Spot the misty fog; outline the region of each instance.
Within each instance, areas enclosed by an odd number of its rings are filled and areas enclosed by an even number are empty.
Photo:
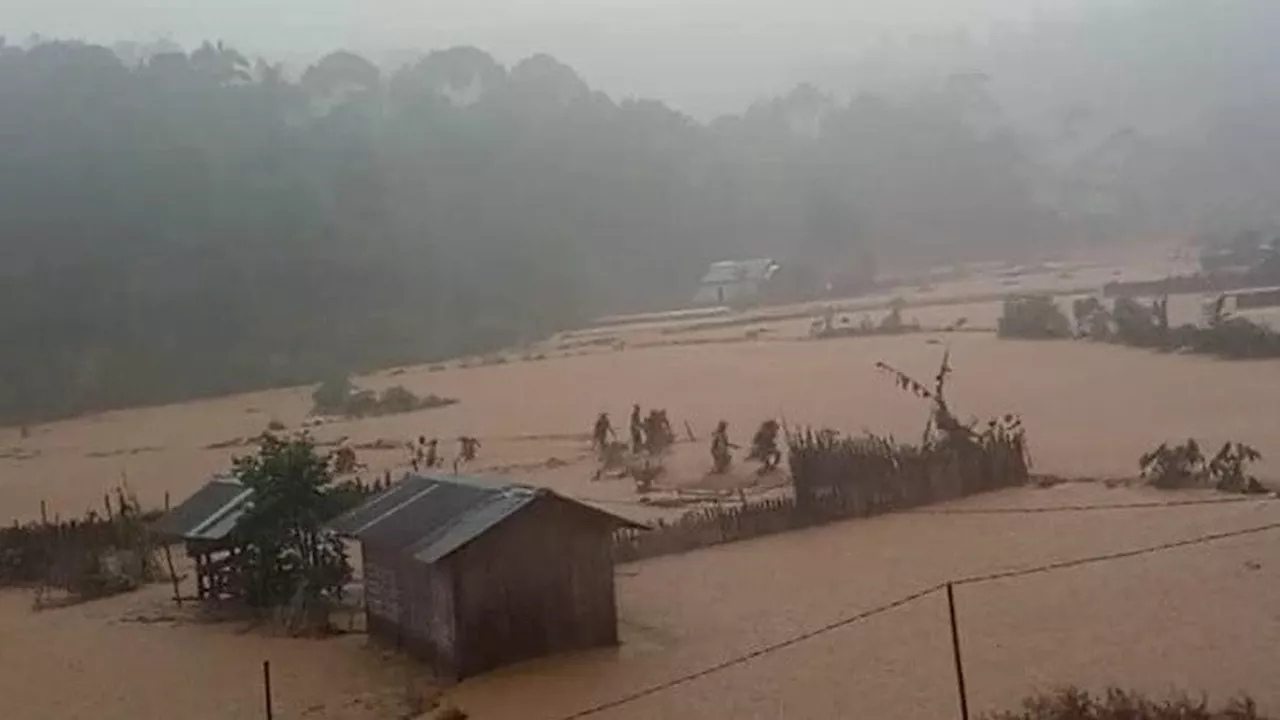
[[[166,37],[189,47],[205,40],[222,40],[248,54],[306,63],[339,46],[377,60],[393,61],[426,49],[466,45],[481,47],[505,64],[536,53],[547,53],[572,66],[594,86],[615,95],[654,98],[701,117],[739,111],[762,95],[780,92],[831,65],[850,61],[883,39],[968,30],[981,34],[996,26],[1059,16],[1063,11],[1134,4],[1134,0],[801,0],[783,3],[772,0],[496,0],[383,0],[374,4],[346,0],[288,0],[156,3],[139,0],[18,0],[7,4],[0,32],[15,40],[34,34],[108,44],[120,40],[151,41]]]
[[[0,269],[0,337],[8,349],[0,364],[12,381],[0,393],[0,417],[44,416],[317,379],[350,370],[489,350],[575,325],[607,312],[680,307],[712,260],[763,255],[777,258],[819,289],[834,280],[964,260],[1057,258],[1137,242],[1187,242],[1206,234],[1273,227],[1280,193],[1280,91],[1270,80],[1279,63],[1280,6],[1266,0],[900,2],[702,3],[462,2],[353,4],[284,2],[154,7],[131,1],[101,4],[23,2],[5,13],[0,51]]]

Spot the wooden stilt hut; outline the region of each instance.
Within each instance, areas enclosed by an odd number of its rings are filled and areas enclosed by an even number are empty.
[[[236,542],[232,531],[252,499],[252,492],[232,476],[215,476],[198,491],[164,515],[152,527],[153,534],[164,543],[183,543],[187,556],[195,563],[196,598],[205,601],[219,601],[243,596],[243,584],[239,581],[234,559],[243,550]]]

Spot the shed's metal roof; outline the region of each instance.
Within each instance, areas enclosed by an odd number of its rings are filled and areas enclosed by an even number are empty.
[[[381,519],[383,515],[403,505],[427,487],[407,473],[400,482],[392,485],[381,493],[367,500],[361,505],[349,511],[330,523],[330,528],[345,535],[355,536],[359,534],[362,528]]]
[[[500,490],[482,484],[440,476],[406,475],[403,480],[385,492],[332,522],[329,527],[342,534],[356,537],[364,544],[382,549],[400,550],[439,530],[475,508],[489,501]]]
[[[201,541],[219,541],[228,537],[234,530],[240,519],[249,508],[253,495],[253,490],[243,488],[242,492],[221,508],[217,512],[185,535],[183,539]]]
[[[196,492],[156,521],[151,528],[153,532],[163,537],[176,538],[187,540],[218,540],[226,537],[243,511],[251,492],[232,476],[215,476]]]
[[[329,528],[379,549],[405,552],[420,562],[433,563],[450,555],[540,498],[555,497],[580,507],[618,525],[643,527],[629,520],[558,495],[549,490],[476,478],[466,478],[438,475],[406,475],[404,479],[387,491],[330,523]]]
[[[533,502],[539,493],[528,489],[513,488],[509,491],[491,497],[483,503],[410,546],[407,550],[417,561],[430,564],[445,558]]]

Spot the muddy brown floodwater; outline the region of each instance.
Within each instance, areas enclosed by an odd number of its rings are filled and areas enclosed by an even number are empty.
[[[686,421],[703,439],[721,418],[741,445],[763,418],[918,437],[928,408],[872,369],[882,359],[926,380],[934,374],[945,344],[952,352],[951,406],[965,418],[1016,412],[1026,421],[1037,471],[1067,476],[1130,477],[1142,452],[1163,440],[1244,441],[1269,456],[1259,469],[1264,479],[1276,479],[1274,410],[1280,403],[1275,363],[1228,362],[1071,342],[1011,342],[976,333],[829,341],[783,340],[629,349],[435,372],[419,367],[362,381],[461,398],[459,405],[410,415],[324,425],[313,432],[320,440],[405,441],[420,434],[447,439],[473,434],[483,441],[479,470],[507,475],[610,503],[614,511],[644,515],[626,482],[595,482],[584,436],[598,411],[609,410],[621,426],[632,402],[667,408],[680,434]],[[523,665],[465,683],[452,694],[478,720],[555,718],[791,636],[956,576],[1023,567],[1280,521],[1280,503],[1259,501],[1174,508],[1032,514],[902,515],[846,523],[620,567],[621,648]],[[1273,681],[1280,629],[1280,535],[1274,532],[1014,580],[960,587],[958,600],[974,706],[981,711],[1012,704],[1032,687],[1072,682],[1134,686],[1159,692],[1175,686],[1222,696],[1249,689],[1272,710],[1280,709],[1280,689]],[[260,718],[260,661],[270,658],[277,669],[278,718],[381,718],[421,672],[364,647],[360,637],[305,641],[271,638],[242,628],[165,620],[165,588],[149,588],[138,594],[33,614],[27,593],[0,592],[0,718]],[[944,601],[937,593],[904,607],[600,715],[613,718],[954,718],[956,706]],[[0,505],[6,517],[37,518],[41,501],[64,518],[99,504],[102,492],[125,478],[147,505],[184,497],[239,450],[207,446],[259,433],[272,418],[297,428],[309,409],[309,389],[293,389],[107,414],[35,427],[30,438],[0,429],[0,448],[21,448],[0,458]],[[1094,484],[1070,484],[969,499],[963,507],[1108,504],[1180,497]],[[703,444],[685,444],[673,462],[670,482],[697,484],[708,462]],[[368,450],[360,455],[376,471],[404,468],[403,450]]]

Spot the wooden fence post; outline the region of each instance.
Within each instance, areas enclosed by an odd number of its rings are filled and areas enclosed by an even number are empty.
[[[273,720],[272,693],[271,683],[270,664],[269,660],[264,660],[262,664],[265,711],[267,720]]]
[[[961,654],[961,649],[956,616],[953,586],[949,581],[946,586],[946,593],[948,605],[953,652],[961,714],[961,720],[969,720],[969,714],[966,685]]]

